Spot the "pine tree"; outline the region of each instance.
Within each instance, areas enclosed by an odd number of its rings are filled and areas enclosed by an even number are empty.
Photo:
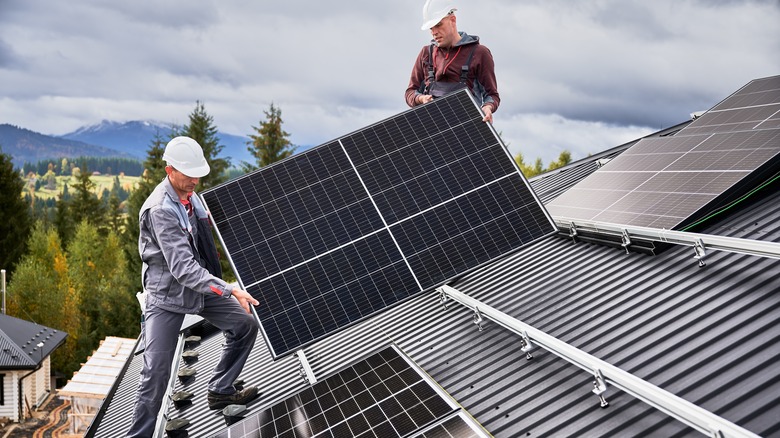
[[[210,173],[204,177],[201,177],[196,191],[201,191],[219,184],[227,180],[226,171],[230,165],[229,159],[218,158],[224,146],[219,144],[219,139],[217,135],[217,127],[213,125],[213,117],[206,113],[204,105],[199,101],[197,101],[195,110],[189,115],[190,124],[182,130],[181,135],[187,136],[193,139],[199,143],[203,150],[205,158],[210,166]]]
[[[70,206],[70,210],[74,223],[77,224],[85,220],[94,227],[102,229],[106,227],[105,210],[103,204],[94,192],[96,185],[91,178],[91,174],[85,161],[81,163],[80,172],[73,187],[74,193],[69,202]],[[66,244],[69,242],[63,240]]]
[[[124,225],[122,218],[122,212],[120,196],[121,188],[121,184],[118,176],[115,176],[113,184],[111,189],[107,196],[107,200],[106,204],[108,216],[107,219],[110,230],[116,230],[118,231],[122,229]]]
[[[29,206],[22,197],[25,184],[19,173],[13,169],[12,157],[3,153],[0,147],[0,268],[5,269],[9,279],[17,263],[26,251],[27,243],[32,227],[31,211]]]
[[[272,102],[268,111],[264,111],[267,120],[261,122],[259,127],[251,126],[256,133],[248,136],[253,140],[249,143],[248,151],[256,158],[256,165],[248,162],[242,162],[242,169],[246,172],[252,171],[288,157],[294,153],[296,148],[288,138],[290,134],[282,129],[281,108],[275,107]]]
[[[55,209],[56,209],[55,213],[54,224],[61,241],[68,242],[75,231],[75,223],[71,214],[70,203],[71,197],[69,191],[67,181],[63,188],[63,192],[58,197]]]

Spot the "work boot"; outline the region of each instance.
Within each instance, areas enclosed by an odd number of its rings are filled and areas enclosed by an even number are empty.
[[[258,388],[255,386],[251,386],[231,394],[218,394],[208,390],[208,402],[209,408],[213,410],[218,409],[222,409],[232,404],[239,405],[245,405],[258,396]]]

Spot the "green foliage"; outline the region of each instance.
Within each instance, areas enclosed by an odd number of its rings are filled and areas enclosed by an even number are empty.
[[[560,154],[557,160],[550,163],[547,169],[549,171],[557,169],[565,166],[569,164],[572,160],[571,153],[567,150],[563,150]]]
[[[515,157],[515,161],[523,174],[526,178],[530,178],[534,176],[538,175],[544,172],[541,158],[537,158],[533,166],[528,165],[524,162],[524,158],[522,153],[518,153]]]
[[[256,133],[248,136],[253,140],[249,143],[248,151],[256,158],[256,165],[248,162],[242,162],[242,167],[245,172],[252,171],[288,157],[292,155],[296,148],[288,138],[290,134],[282,129],[281,108],[275,107],[272,102],[268,111],[263,111],[266,117],[266,121],[260,123],[259,127],[251,126]]]
[[[102,221],[102,207],[98,197],[95,193],[96,184],[92,181],[90,172],[86,163],[81,163],[80,167],[81,171],[72,187],[74,193],[69,201],[71,205],[73,218],[76,223],[86,220],[94,226],[100,225]]]
[[[126,259],[121,249],[121,242],[117,234],[109,231],[106,236],[101,236],[96,228],[85,220],[78,224],[66,252],[62,251],[61,241],[55,229],[48,229],[39,221],[30,237],[29,251],[22,260],[13,281],[9,285],[9,313],[20,318],[43,324],[67,332],[69,336],[64,347],[57,350],[53,355],[54,369],[69,374],[78,369],[85,358],[97,348],[101,340],[108,336],[136,337],[138,333],[140,310],[133,293],[129,291]]]
[[[229,160],[222,158],[218,158],[224,146],[219,144],[219,139],[217,135],[218,129],[213,123],[213,117],[206,113],[204,105],[200,101],[196,101],[196,107],[189,116],[189,125],[183,128],[180,134],[191,138],[198,142],[202,148],[206,159],[210,166],[210,173],[204,177],[201,177],[196,191],[201,191],[219,184],[226,180],[225,172],[230,166]]]
[[[12,158],[0,150],[0,268],[6,269],[8,277],[12,275],[14,267],[26,251],[27,241],[31,230],[32,224],[30,209],[21,195],[25,185],[18,171],[13,168]]]
[[[77,331],[79,319],[75,294],[69,284],[67,259],[61,248],[61,242],[55,229],[46,229],[41,222],[36,222],[28,243],[29,250],[22,259],[13,278],[8,285],[8,311],[10,315],[57,329],[68,333],[65,346],[57,349],[52,356],[52,369],[72,372],[84,358],[76,356]]]
[[[54,224],[62,241],[69,241],[75,230],[75,223],[72,213],[71,215],[70,201],[71,197],[66,183],[61,194],[59,196],[56,205]]]
[[[102,339],[109,335],[125,337],[137,335],[140,310],[133,293],[129,291],[129,282],[126,273],[127,263],[116,233],[110,230],[105,238],[101,236],[96,228],[84,219],[77,227],[73,240],[68,246],[69,279],[78,299],[80,316],[77,347],[79,357],[85,357],[93,351]]]
[[[565,149],[560,154],[557,160],[551,162],[545,170],[541,157],[536,159],[533,165],[527,165],[524,161],[523,153],[519,153],[514,157],[515,161],[523,174],[527,179],[541,174],[545,172],[560,168],[567,165],[571,162],[571,153]]]

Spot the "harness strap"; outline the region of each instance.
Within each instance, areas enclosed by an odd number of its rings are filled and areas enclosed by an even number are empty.
[[[433,57],[433,50],[436,43],[431,43],[429,46],[429,57],[426,63],[428,68],[428,74],[424,89],[423,90],[423,94],[430,94],[430,89],[433,82],[435,82],[435,69]],[[459,82],[465,84],[467,83],[468,73],[472,59],[478,43],[474,43],[467,60],[461,68],[461,73]]]

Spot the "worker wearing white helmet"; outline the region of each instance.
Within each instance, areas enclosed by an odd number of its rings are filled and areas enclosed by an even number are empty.
[[[493,114],[498,108],[500,101],[494,69],[494,63],[490,50],[479,42],[479,37],[457,31],[456,7],[447,0],[427,0],[423,8],[423,17],[422,30],[430,30],[433,39],[430,44],[423,47],[417,56],[405,95],[407,104],[411,107],[426,103],[447,93],[468,87],[480,103],[484,114],[483,120],[493,123]]]
[[[238,378],[255,342],[259,326],[249,307],[260,303],[247,292],[221,280],[221,270],[207,211],[194,190],[200,178],[207,175],[210,169],[199,143],[188,137],[176,137],[167,144],[163,157],[166,162],[166,178],[157,186],[144,203],[139,214],[140,233],[139,240],[139,252],[143,262],[142,281],[146,295],[142,336],[144,340],[143,366],[137,394],[132,423],[127,437],[150,437],[154,433],[163,398],[168,385],[172,363],[177,349],[178,335],[186,314],[197,314],[225,333],[225,341],[221,358],[209,380],[207,401],[210,409],[222,409],[230,404],[243,405],[257,397],[258,387],[235,388],[234,383]]]

